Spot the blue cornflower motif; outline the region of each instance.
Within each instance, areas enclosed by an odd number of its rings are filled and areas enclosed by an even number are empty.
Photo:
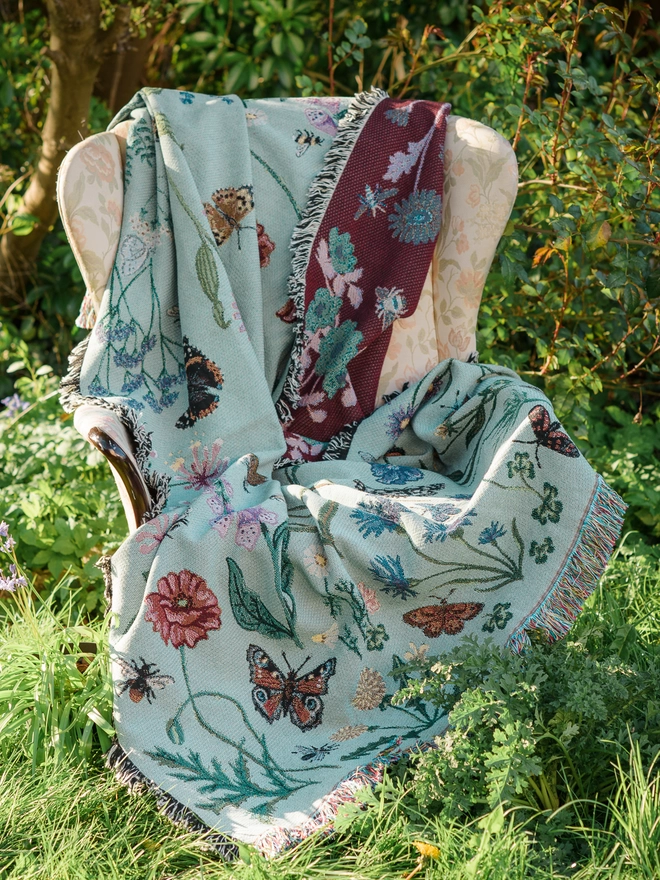
[[[401,434],[408,426],[415,413],[415,407],[411,405],[399,407],[388,416],[386,424],[386,431],[389,437],[393,440],[398,439]]]
[[[443,524],[426,520],[424,524],[424,532],[422,538],[425,543],[444,542],[448,536],[448,532],[447,527]]]
[[[351,517],[359,523],[358,529],[364,538],[374,535],[378,537],[386,531],[391,532],[402,531],[400,524],[400,514],[406,509],[400,504],[388,499],[379,499],[374,501],[362,501],[358,503],[358,507],[352,511]]]
[[[402,107],[395,107],[388,110],[385,113],[386,119],[400,127],[407,127],[410,118],[410,114],[413,108],[414,104],[413,102]]]
[[[159,401],[154,396],[153,392],[149,391],[144,397],[144,401],[149,404],[153,411],[157,413],[161,413],[163,411],[163,407]]]
[[[195,97],[194,93],[186,91],[179,91],[179,97],[182,103],[186,105],[192,104]]]
[[[21,412],[29,407],[29,403],[22,400],[18,394],[14,393],[13,395],[5,398],[0,401],[3,405],[7,407],[7,412],[5,413],[9,418],[13,418]]]
[[[461,513],[461,508],[449,503],[444,502],[430,505],[427,507],[425,512],[430,515],[433,520],[438,523],[444,523],[451,518],[451,517]]]
[[[412,588],[415,583],[405,576],[400,556],[376,556],[371,562],[370,569],[376,579],[386,585],[380,589],[385,593],[397,596],[403,600],[414,598],[419,594]]]
[[[120,394],[130,394],[142,386],[144,380],[141,374],[134,375],[127,371],[126,372],[124,378],[123,384],[120,390]]]
[[[493,521],[488,528],[483,529],[478,538],[478,543],[484,545],[494,543],[500,538],[507,534],[507,530],[498,521]]]
[[[371,471],[373,476],[379,483],[387,485],[402,485],[408,482],[418,481],[423,478],[423,473],[421,469],[405,466],[399,466],[375,462],[370,464]]]
[[[440,230],[442,201],[440,195],[434,190],[419,190],[414,192],[406,199],[394,206],[394,213],[387,218],[394,237],[399,239],[403,242],[417,244],[429,242],[436,238]]]
[[[90,384],[88,388],[88,392],[91,396],[95,396],[99,397],[108,396],[109,392],[107,388],[96,378]]]

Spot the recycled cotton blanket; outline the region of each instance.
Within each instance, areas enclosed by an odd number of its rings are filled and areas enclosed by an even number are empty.
[[[470,633],[522,651],[532,630],[544,630],[551,640],[564,635],[600,576],[620,530],[625,505],[595,473],[560,426],[545,395],[506,368],[447,360],[377,408],[376,386],[394,321],[415,311],[441,224],[444,138],[449,104],[392,100],[377,90],[349,99],[243,100],[153,89],[141,91],[115,121],[132,118],[127,147],[124,214],[118,253],[94,329],[72,355],[70,375],[62,383],[66,408],[92,402],[116,412],[130,431],[154,507],[112,557],[112,658],[117,739],[108,759],[124,780],[149,784],[173,818],[217,830],[217,848],[230,853],[233,838],[272,854],[324,826],[361,785],[378,780],[386,763],[442,734],[448,719],[421,698],[408,705],[392,705],[392,696],[408,679],[409,660],[446,651]]]

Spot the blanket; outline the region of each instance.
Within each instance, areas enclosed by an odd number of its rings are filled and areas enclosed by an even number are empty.
[[[395,321],[415,311],[442,222],[444,136],[449,104],[393,100],[377,90],[348,99],[249,100],[146,88],[114,120],[132,119],[126,155],[124,216],[117,256],[95,327],[73,354],[62,401],[69,410],[86,401],[115,411],[128,428],[154,502],[142,525],[126,539],[111,560],[113,626],[111,638],[117,740],[108,758],[123,779],[152,787],[172,817],[215,831],[219,849],[233,838],[273,854],[325,825],[357,788],[379,779],[385,764],[443,734],[448,719],[422,697],[406,705],[392,703],[393,694],[411,679],[410,662],[446,651],[468,634],[522,651],[536,629],[552,640],[565,634],[601,574],[620,530],[625,505],[595,473],[556,419],[549,399],[508,369],[449,359],[376,406],[379,374]]]

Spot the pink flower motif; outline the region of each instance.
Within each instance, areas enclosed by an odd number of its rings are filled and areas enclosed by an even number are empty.
[[[185,467],[182,459],[177,459],[172,467],[186,478],[184,488],[199,491],[215,492],[216,484],[221,479],[228,495],[232,495],[232,489],[229,483],[222,479],[222,475],[229,466],[229,458],[219,458],[223,440],[219,439],[213,443],[210,452],[207,446],[203,447],[201,459],[199,453],[201,445],[198,441],[192,447],[192,463],[190,468]]]
[[[275,248],[275,244],[270,238],[266,232],[262,224],[257,223],[256,229],[258,240],[258,247],[260,263],[260,267],[263,268],[269,265],[270,261],[270,256]]]
[[[85,225],[81,219],[74,217],[69,222],[69,226],[72,237],[80,250],[84,250],[86,246],[86,236],[84,233],[85,229]]]
[[[139,544],[139,552],[145,555],[152,553],[158,548],[160,544],[171,532],[176,526],[181,524],[183,518],[177,514],[169,515],[164,513],[145,525],[135,537],[135,541]]]
[[[465,171],[465,167],[459,159],[456,163],[451,166],[451,172],[457,176],[461,176]]]
[[[456,242],[456,248],[458,253],[461,254],[469,249],[469,241],[467,237],[464,233],[461,233]]]
[[[379,600],[378,601],[376,590],[366,587],[363,582],[358,582],[357,587],[364,601],[367,610],[370,615],[379,611],[381,607]]]
[[[145,620],[153,623],[153,630],[161,635],[166,645],[169,641],[176,650],[184,645],[192,649],[201,640],[208,638],[208,631],[220,629],[221,623],[221,613],[216,596],[208,587],[207,582],[200,576],[184,568],[180,573],[171,572],[158,580],[157,592],[148,594],[145,600],[147,607]]]
[[[481,200],[480,190],[478,184],[472,184],[468,195],[466,201],[471,207],[476,208],[479,204]]]
[[[115,162],[110,152],[104,147],[90,140],[81,151],[80,156],[85,165],[91,173],[106,182],[112,181],[115,175]]]
[[[117,225],[121,225],[122,215],[122,211],[120,207],[116,201],[111,199],[106,202],[106,208],[108,212],[114,221]]]
[[[261,534],[261,523],[277,524],[277,514],[258,506],[240,511],[237,516],[237,527],[235,539],[236,544],[250,551],[254,549]]]
[[[449,343],[461,352],[466,350],[470,342],[470,336],[457,329],[453,328],[451,329],[448,339]]]
[[[456,284],[457,291],[464,299],[469,307],[476,308],[480,302],[485,281],[485,276],[483,272],[467,270],[463,270],[458,277]]]

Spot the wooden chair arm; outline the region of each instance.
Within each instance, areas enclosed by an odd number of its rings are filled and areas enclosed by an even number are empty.
[[[108,409],[88,404],[84,404],[77,409],[74,416],[74,424],[77,430],[105,457],[109,464],[117,485],[128,522],[130,531],[137,529],[142,523],[146,514],[152,505],[151,495],[135,458],[129,433],[116,414]]]

